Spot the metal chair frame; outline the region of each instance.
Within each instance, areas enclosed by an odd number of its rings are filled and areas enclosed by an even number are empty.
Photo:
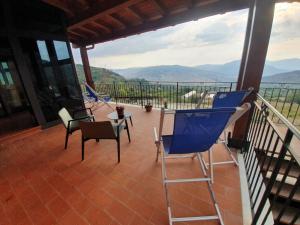
[[[234,156],[231,150],[228,146],[228,134],[227,130],[229,126],[233,124],[247,112],[251,108],[251,104],[249,103],[244,103],[242,106],[238,107],[237,106],[237,111],[232,115],[225,128],[222,134],[223,138],[219,138],[217,143],[219,143],[223,144],[226,149],[226,151],[230,157],[232,159],[230,160],[220,161],[216,162],[212,162],[213,165],[219,165],[230,164],[234,164],[235,166],[239,166],[239,164],[237,160]],[[201,98],[202,99],[198,101],[201,103],[197,105],[197,108],[200,108],[200,106],[204,100],[207,94],[215,94],[218,92],[209,92],[205,91],[207,92],[202,92],[204,93]],[[242,101],[253,91],[253,88],[249,88],[249,92],[245,95]],[[203,162],[205,163],[205,168],[208,169],[208,167],[210,164],[211,163],[206,163],[203,158]]]
[[[181,154],[171,156],[162,151],[161,157],[162,165],[162,171],[163,185],[165,190],[169,221],[169,225],[173,225],[173,223],[180,222],[202,221],[207,220],[218,220],[221,225],[225,225],[224,224],[218,204],[216,201],[215,195],[212,188],[213,179],[213,175],[212,150],[213,146],[208,150],[209,160],[209,171],[206,170],[206,165],[204,160],[202,156],[199,152],[195,153],[180,155]],[[211,200],[213,201],[216,214],[214,215],[203,216],[185,217],[173,217],[170,202],[170,196],[168,192],[168,185],[179,183],[189,183],[191,182],[206,182],[209,190]],[[201,170],[204,175],[204,177],[193,178],[187,179],[182,178],[178,179],[168,179],[167,175],[166,166],[166,160],[169,159],[185,158],[189,158],[193,159],[195,156],[197,157]],[[156,161],[158,161],[159,154],[161,153],[162,134],[164,118],[166,114],[175,114],[175,110],[166,110],[162,107],[160,117],[159,131],[158,132],[154,126],[154,134],[155,142],[157,149]]]
[[[96,121],[95,120],[95,119],[91,109],[89,108],[81,108],[83,109],[78,109],[74,111],[73,111],[71,119],[67,121],[67,124],[64,123],[63,118],[60,119],[63,121],[63,124],[66,129],[65,142],[64,149],[67,149],[68,143],[69,135],[72,135],[72,133],[80,129],[78,125],[78,127],[77,129],[71,130],[71,123],[74,122],[78,122],[84,120]],[[85,111],[89,111],[89,115],[83,116],[76,118],[74,118],[76,113],[81,112],[87,112]],[[68,110],[63,107],[59,112],[64,109],[69,113]]]
[[[85,87],[90,89],[91,92],[95,95],[98,100],[97,101],[94,97],[90,97],[85,93],[83,93],[83,96],[84,98],[87,102],[92,104],[92,108],[97,106],[94,104],[98,104],[97,109],[102,107],[103,106],[108,106],[113,112],[114,110],[114,109],[108,102],[104,100],[104,97],[107,97],[107,95],[102,95],[98,93],[91,87],[86,83],[84,83]]]

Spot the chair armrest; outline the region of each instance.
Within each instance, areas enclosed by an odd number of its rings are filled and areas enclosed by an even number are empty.
[[[93,116],[93,113],[91,109],[92,108],[83,108],[75,110],[74,110],[72,114],[72,115],[74,118],[76,113],[84,111],[89,110],[91,116],[92,114]]]
[[[94,115],[90,115],[88,116],[82,117],[70,120],[68,120],[68,124],[67,129],[71,128],[70,127],[71,122],[78,121],[86,119],[88,119],[88,118],[93,120],[95,123]]]
[[[154,133],[154,137],[155,143],[156,145],[160,144],[160,142],[157,131],[156,127],[153,128]]]
[[[67,121],[69,122],[78,121],[90,118],[91,119],[95,118],[94,117],[93,115],[89,115],[87,116],[86,116],[74,119]]]

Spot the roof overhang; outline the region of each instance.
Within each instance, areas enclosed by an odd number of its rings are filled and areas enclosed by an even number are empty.
[[[85,46],[100,43],[149,31],[155,30],[169,26],[173,26],[177,24],[210,16],[219,14],[223,14],[227,12],[248,8],[251,0],[42,0],[45,2],[63,10],[67,16],[67,31],[69,39],[73,44],[80,46]],[[300,0],[285,0],[289,2]]]

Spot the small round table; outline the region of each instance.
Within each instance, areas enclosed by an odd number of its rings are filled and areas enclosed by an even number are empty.
[[[132,120],[131,116],[132,118],[132,113],[130,112],[124,111],[124,116],[123,118],[119,118],[117,112],[115,111],[113,112],[108,114],[107,117],[112,120],[114,120],[117,124],[118,120],[123,119],[125,119],[126,126],[127,124],[127,120],[129,117],[130,121],[132,127],[133,125]]]
[[[115,121],[117,124],[119,119],[120,120],[124,119],[125,121],[125,129],[127,130],[128,138],[129,136],[129,141],[131,141],[129,129],[127,121],[127,118],[129,118],[132,126],[133,126],[132,120],[131,115],[132,117],[132,113],[124,111],[124,116],[123,118],[119,118],[117,112],[115,111],[107,115],[108,118]]]

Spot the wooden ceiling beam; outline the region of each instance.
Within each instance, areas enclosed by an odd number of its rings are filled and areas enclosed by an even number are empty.
[[[116,23],[122,28],[120,29],[126,29],[128,26],[128,24],[123,21],[119,16],[115,14],[110,14],[112,15],[108,15],[110,19],[114,21]]]
[[[127,10],[132,14],[142,23],[146,20],[144,16],[134,8],[132,7],[128,7]]]
[[[168,14],[168,10],[167,9],[161,1],[162,0],[151,0],[152,3],[157,9],[161,15],[165,15]]]
[[[77,29],[79,29],[79,31],[71,30],[73,31],[68,31],[68,34],[70,34],[77,40],[82,42],[82,40],[84,40],[92,38],[97,38],[95,37],[99,36],[99,33],[95,31],[91,31],[90,29],[81,27]],[[76,43],[78,43],[77,41]]]
[[[89,10],[84,11],[83,13],[77,16],[73,19],[70,22],[69,28],[73,29],[74,28],[79,27],[91,21],[93,21],[103,16],[111,15],[121,9],[123,9],[136,4],[142,1],[143,0],[109,0],[111,1],[106,1],[99,3],[93,7]]]
[[[126,37],[132,35],[154,30],[169,26],[177,25],[177,24],[206,17],[231,11],[243,9],[248,7],[248,3],[243,1],[238,2],[238,4],[229,4],[230,0],[223,0],[217,2],[200,7],[195,7],[191,9],[174,14],[169,14],[156,20],[150,20],[142,24],[135,26],[128,27],[127,29],[121,30],[117,32],[114,32],[108,35],[104,35],[100,37],[87,39],[85,42],[79,43],[82,45],[87,45],[100,43],[114,40],[120,38]]]
[[[74,16],[74,12],[72,11],[70,6],[69,6],[68,2],[64,1],[54,0],[42,0],[46,3],[62,10],[68,14],[68,15],[73,16]]]
[[[83,30],[88,33],[92,34],[91,35],[97,36],[100,34],[94,31],[89,28],[82,26],[77,29],[79,29]]]
[[[70,35],[75,36],[79,38],[80,39],[85,39],[89,37],[81,33],[77,32],[73,30],[68,30],[68,34],[72,34]]]
[[[106,31],[108,33],[112,33],[112,30],[106,26],[98,22],[94,21],[93,20],[92,24],[101,29]]]

